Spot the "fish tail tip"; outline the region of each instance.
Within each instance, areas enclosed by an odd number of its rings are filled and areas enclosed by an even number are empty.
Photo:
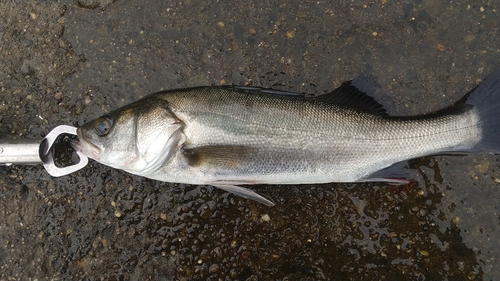
[[[500,67],[497,67],[494,71],[479,84],[468,96],[465,102],[466,104],[476,108],[479,116],[479,122],[481,127],[482,135],[481,141],[471,150],[476,151],[487,152],[500,154]]]

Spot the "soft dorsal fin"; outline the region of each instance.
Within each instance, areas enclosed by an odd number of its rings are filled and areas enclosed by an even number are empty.
[[[370,76],[365,75],[361,75],[350,81],[345,82],[339,87],[331,92],[314,98],[319,101],[327,103],[345,106],[362,111],[366,111],[375,114],[386,116],[388,115],[387,110],[394,110],[395,106],[391,98],[385,93],[374,79]]]

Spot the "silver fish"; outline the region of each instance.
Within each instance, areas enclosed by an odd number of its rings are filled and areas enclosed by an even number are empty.
[[[314,183],[382,181],[405,182],[404,173],[395,168],[397,164],[409,159],[427,155],[454,152],[468,153],[473,152],[500,153],[500,71],[499,67],[474,90],[452,106],[436,113],[413,117],[394,117],[387,114],[386,110],[391,101],[383,96],[372,81],[363,77],[345,83],[333,92],[317,97],[306,97],[299,94],[248,87],[202,87],[161,92],[146,97],[87,123],[78,129],[78,141],[74,142],[75,149],[103,164],[155,180],[180,183],[210,185],[268,205],[273,202],[241,185],[268,184],[310,184]]]

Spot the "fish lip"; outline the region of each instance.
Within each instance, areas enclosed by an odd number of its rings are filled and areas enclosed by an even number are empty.
[[[91,141],[84,136],[80,127],[77,130],[77,135],[78,139],[75,139],[71,141],[71,145],[74,149],[95,160],[99,159],[101,155],[101,148],[96,145]]]

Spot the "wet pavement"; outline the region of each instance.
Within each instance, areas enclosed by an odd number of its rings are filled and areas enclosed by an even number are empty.
[[[91,162],[85,169],[65,177],[51,178],[41,166],[0,166],[0,280],[435,280],[495,280],[500,274],[497,243],[500,239],[499,156],[477,154],[427,157],[410,161],[410,167],[419,173],[416,184],[402,187],[379,184],[335,184],[292,186],[258,186],[253,189],[270,197],[278,204],[268,207],[208,187],[156,182]],[[275,3],[245,2],[132,0],[25,1],[0,1],[0,137],[40,138],[59,124],[78,125],[153,92],[190,86],[230,84],[260,86],[314,94],[324,94],[360,73],[371,74],[398,103],[394,113],[408,115],[428,112],[446,107],[472,89],[500,63],[499,5],[493,1],[310,1]]]

